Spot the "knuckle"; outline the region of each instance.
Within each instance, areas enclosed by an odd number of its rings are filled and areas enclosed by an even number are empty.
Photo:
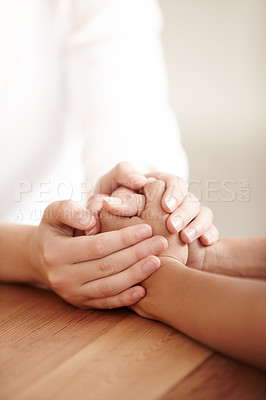
[[[124,170],[131,164],[127,163],[129,162],[124,161],[120,162],[116,165],[115,170],[118,175],[124,172]]]
[[[100,258],[102,258],[104,254],[104,245],[101,239],[97,238],[97,239],[93,245],[92,247],[92,251],[95,257]]]
[[[51,288],[56,292],[61,291],[64,286],[64,281],[65,279],[63,275],[57,271],[53,270],[54,271],[50,271],[48,275],[48,280]]]
[[[64,217],[67,212],[72,209],[73,201],[71,200],[62,200],[64,201],[60,201],[58,207],[57,211],[57,215],[60,219],[60,217]]]
[[[144,256],[144,250],[142,246],[140,245],[136,245],[134,248],[134,253],[137,260],[141,260]],[[146,250],[148,250],[147,248]]]
[[[100,292],[100,296],[103,297],[108,297],[112,295],[113,295],[113,287],[109,279],[105,279],[101,284]]]
[[[130,245],[131,241],[131,239],[130,238],[133,233],[132,230],[130,233],[127,228],[126,230],[122,231],[121,232],[121,242],[124,247],[128,247]],[[136,232],[135,230],[135,236],[133,237],[136,237]]]
[[[51,244],[46,244],[43,249],[43,259],[45,264],[49,267],[53,267],[57,265],[58,261],[58,255],[54,247],[55,246],[49,245]]]
[[[56,201],[49,204],[45,209],[42,218],[43,221],[49,221],[51,219],[55,212],[55,210],[57,210],[60,204],[60,201]]]
[[[121,293],[117,296],[116,304],[116,307],[122,307],[126,306],[130,304],[129,297],[129,295],[125,292]]]
[[[58,207],[58,211],[62,211],[68,208],[69,208],[69,207],[71,204],[71,200],[62,200],[61,202],[60,200]]]
[[[214,215],[213,214],[212,210],[210,208],[203,206],[202,205],[202,210],[208,215],[211,220],[213,220]]]
[[[99,264],[98,269],[101,276],[105,276],[112,275],[115,273],[115,269],[113,265],[105,259],[102,259],[100,263]]]
[[[113,309],[114,307],[114,305],[111,299],[105,299],[104,304],[104,308],[109,309]],[[116,306],[117,308],[117,305]],[[119,308],[119,305],[118,306]]]

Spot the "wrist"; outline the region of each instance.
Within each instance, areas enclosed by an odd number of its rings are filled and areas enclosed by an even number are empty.
[[[47,281],[42,271],[43,270],[42,265],[43,265],[40,248],[38,244],[38,227],[34,226],[33,227],[29,227],[30,229],[28,231],[26,243],[27,243],[26,251],[27,255],[27,261],[30,272],[31,278],[31,282],[34,283],[43,284],[47,285]]]
[[[160,256],[161,264],[161,268],[148,278],[142,284],[146,291],[146,296],[137,303],[137,312],[142,316],[151,319],[158,320],[162,322],[169,323],[165,318],[166,313],[165,310],[169,308],[169,298],[178,305],[180,302],[176,299],[179,295],[176,285],[177,280],[176,277],[183,273],[188,269],[183,263],[170,256]]]

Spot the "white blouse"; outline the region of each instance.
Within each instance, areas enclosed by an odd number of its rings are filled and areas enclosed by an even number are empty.
[[[96,180],[121,160],[130,161],[143,172],[153,169],[168,171],[184,177],[188,174],[187,159],[180,142],[180,135],[176,120],[168,102],[168,93],[165,67],[160,39],[162,17],[156,0],[2,0],[0,4],[0,212],[1,219],[24,223],[38,223],[44,209],[51,201],[68,198],[83,202],[90,195]]]

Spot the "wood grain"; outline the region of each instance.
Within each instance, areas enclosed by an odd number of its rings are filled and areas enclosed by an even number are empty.
[[[138,400],[201,399],[264,399],[266,376],[261,372],[219,355],[213,355],[212,351],[188,338],[179,332],[165,325],[139,317],[127,309],[102,311],[92,310],[85,311],[76,309],[63,301],[50,291],[29,286],[0,284],[0,400],[35,400],[50,399],[63,400],[109,399]]]
[[[28,286],[16,285],[0,285],[0,395],[0,399],[11,398],[17,393],[59,365],[106,331],[126,317],[126,310],[104,311],[85,311],[79,310],[67,304],[52,292]]]
[[[167,390],[176,382],[184,377],[210,355],[210,351],[187,338],[176,331],[166,326],[140,318],[132,314],[131,317],[119,323],[92,343],[87,346],[31,387],[15,398],[20,399],[46,399],[71,400],[75,397],[82,399],[132,399],[136,398],[146,400],[153,399]]]
[[[169,393],[161,397],[161,400],[204,400],[208,399],[215,400],[220,400],[224,399],[229,400],[239,399],[244,400],[266,400],[266,374],[262,372],[246,365],[224,357],[218,354],[214,354],[181,382],[176,385]]]

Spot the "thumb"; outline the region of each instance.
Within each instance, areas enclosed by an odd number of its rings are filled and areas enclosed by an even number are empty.
[[[141,189],[145,184],[147,180],[146,177],[136,170],[134,166],[128,162],[121,162],[105,175],[97,182],[96,187],[94,192],[95,194],[106,193],[109,195],[119,186],[124,186],[133,190]]]
[[[92,212],[91,214],[86,208],[79,204],[71,200],[65,200],[51,203],[44,212],[43,216],[42,221],[55,226],[62,226],[62,224],[76,229],[84,230],[91,229],[96,223],[96,219]]]
[[[104,197],[104,204],[103,202],[104,207],[109,213],[120,216],[125,216],[129,217],[136,216],[141,216],[141,215],[145,208],[145,195],[135,193],[131,190],[124,187],[120,187],[114,192],[111,197]]]
[[[157,209],[161,209],[161,200],[163,195],[165,191],[165,185],[164,181],[160,180],[151,180],[146,184],[143,190],[144,194],[146,198],[146,209],[151,207],[152,205],[152,208]]]

